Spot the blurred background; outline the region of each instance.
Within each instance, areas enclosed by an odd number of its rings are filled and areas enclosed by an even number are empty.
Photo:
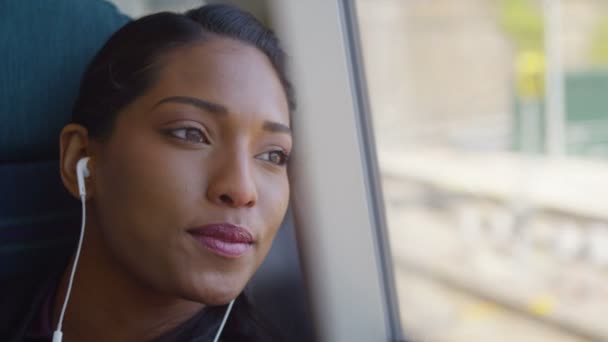
[[[600,0],[357,0],[356,5],[375,136],[379,158],[402,323],[407,337],[423,341],[608,341],[608,271],[608,2]]]
[[[415,341],[608,341],[608,253],[608,5],[607,0],[355,0],[363,62],[362,68],[367,81],[402,323],[406,336]],[[114,0],[121,10],[134,17],[161,10],[184,10],[202,3],[198,0]],[[255,2],[238,2],[263,17],[268,13]]]

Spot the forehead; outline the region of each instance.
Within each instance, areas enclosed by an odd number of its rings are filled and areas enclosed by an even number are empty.
[[[287,124],[289,120],[289,109],[283,88],[274,68],[267,57],[256,48],[238,41],[226,38],[212,38],[205,41],[173,50],[162,59],[157,81],[147,94],[150,101],[159,100],[168,96],[191,96],[226,106],[229,112],[245,116],[259,117],[265,120],[272,120]]]

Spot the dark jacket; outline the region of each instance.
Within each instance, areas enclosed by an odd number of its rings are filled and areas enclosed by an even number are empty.
[[[54,286],[58,281],[68,259],[68,255],[64,254],[52,259],[47,258],[46,262],[36,265],[27,265],[27,268],[22,271],[3,277],[0,286],[0,327],[0,340],[9,342],[26,341],[30,342],[51,340],[43,338],[32,339],[26,338],[28,328],[29,328],[39,312],[42,304],[49,292],[48,290]]]
[[[45,337],[31,336],[32,328],[46,312],[40,312],[48,295],[55,295],[48,290],[54,291],[67,264],[68,259],[65,255],[47,263],[44,269],[34,268],[35,272],[23,272],[3,280],[0,286],[0,341],[15,342],[39,342],[52,340],[52,331]],[[274,341],[282,341],[281,337],[270,329],[267,322],[262,323],[261,319],[255,311],[249,299],[245,294],[241,294],[236,300],[221,337],[221,342]],[[157,338],[154,342],[201,342],[212,341],[219,326],[227,306],[217,306],[207,308],[178,327],[164,335]]]

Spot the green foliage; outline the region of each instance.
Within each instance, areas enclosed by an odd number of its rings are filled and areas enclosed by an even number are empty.
[[[544,26],[542,13],[540,8],[532,4],[530,0],[500,0],[500,24],[503,29],[511,39],[519,51],[525,50],[530,51],[542,51],[543,47]]]
[[[597,24],[594,34],[593,34],[590,46],[590,63],[597,65],[604,65],[608,64],[608,16],[603,16]]]

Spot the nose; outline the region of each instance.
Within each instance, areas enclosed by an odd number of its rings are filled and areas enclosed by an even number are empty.
[[[253,207],[257,201],[257,191],[255,182],[252,175],[251,164],[247,157],[231,155],[225,158],[219,165],[210,179],[207,191],[207,196],[210,201],[217,205],[235,208],[246,208]]]

